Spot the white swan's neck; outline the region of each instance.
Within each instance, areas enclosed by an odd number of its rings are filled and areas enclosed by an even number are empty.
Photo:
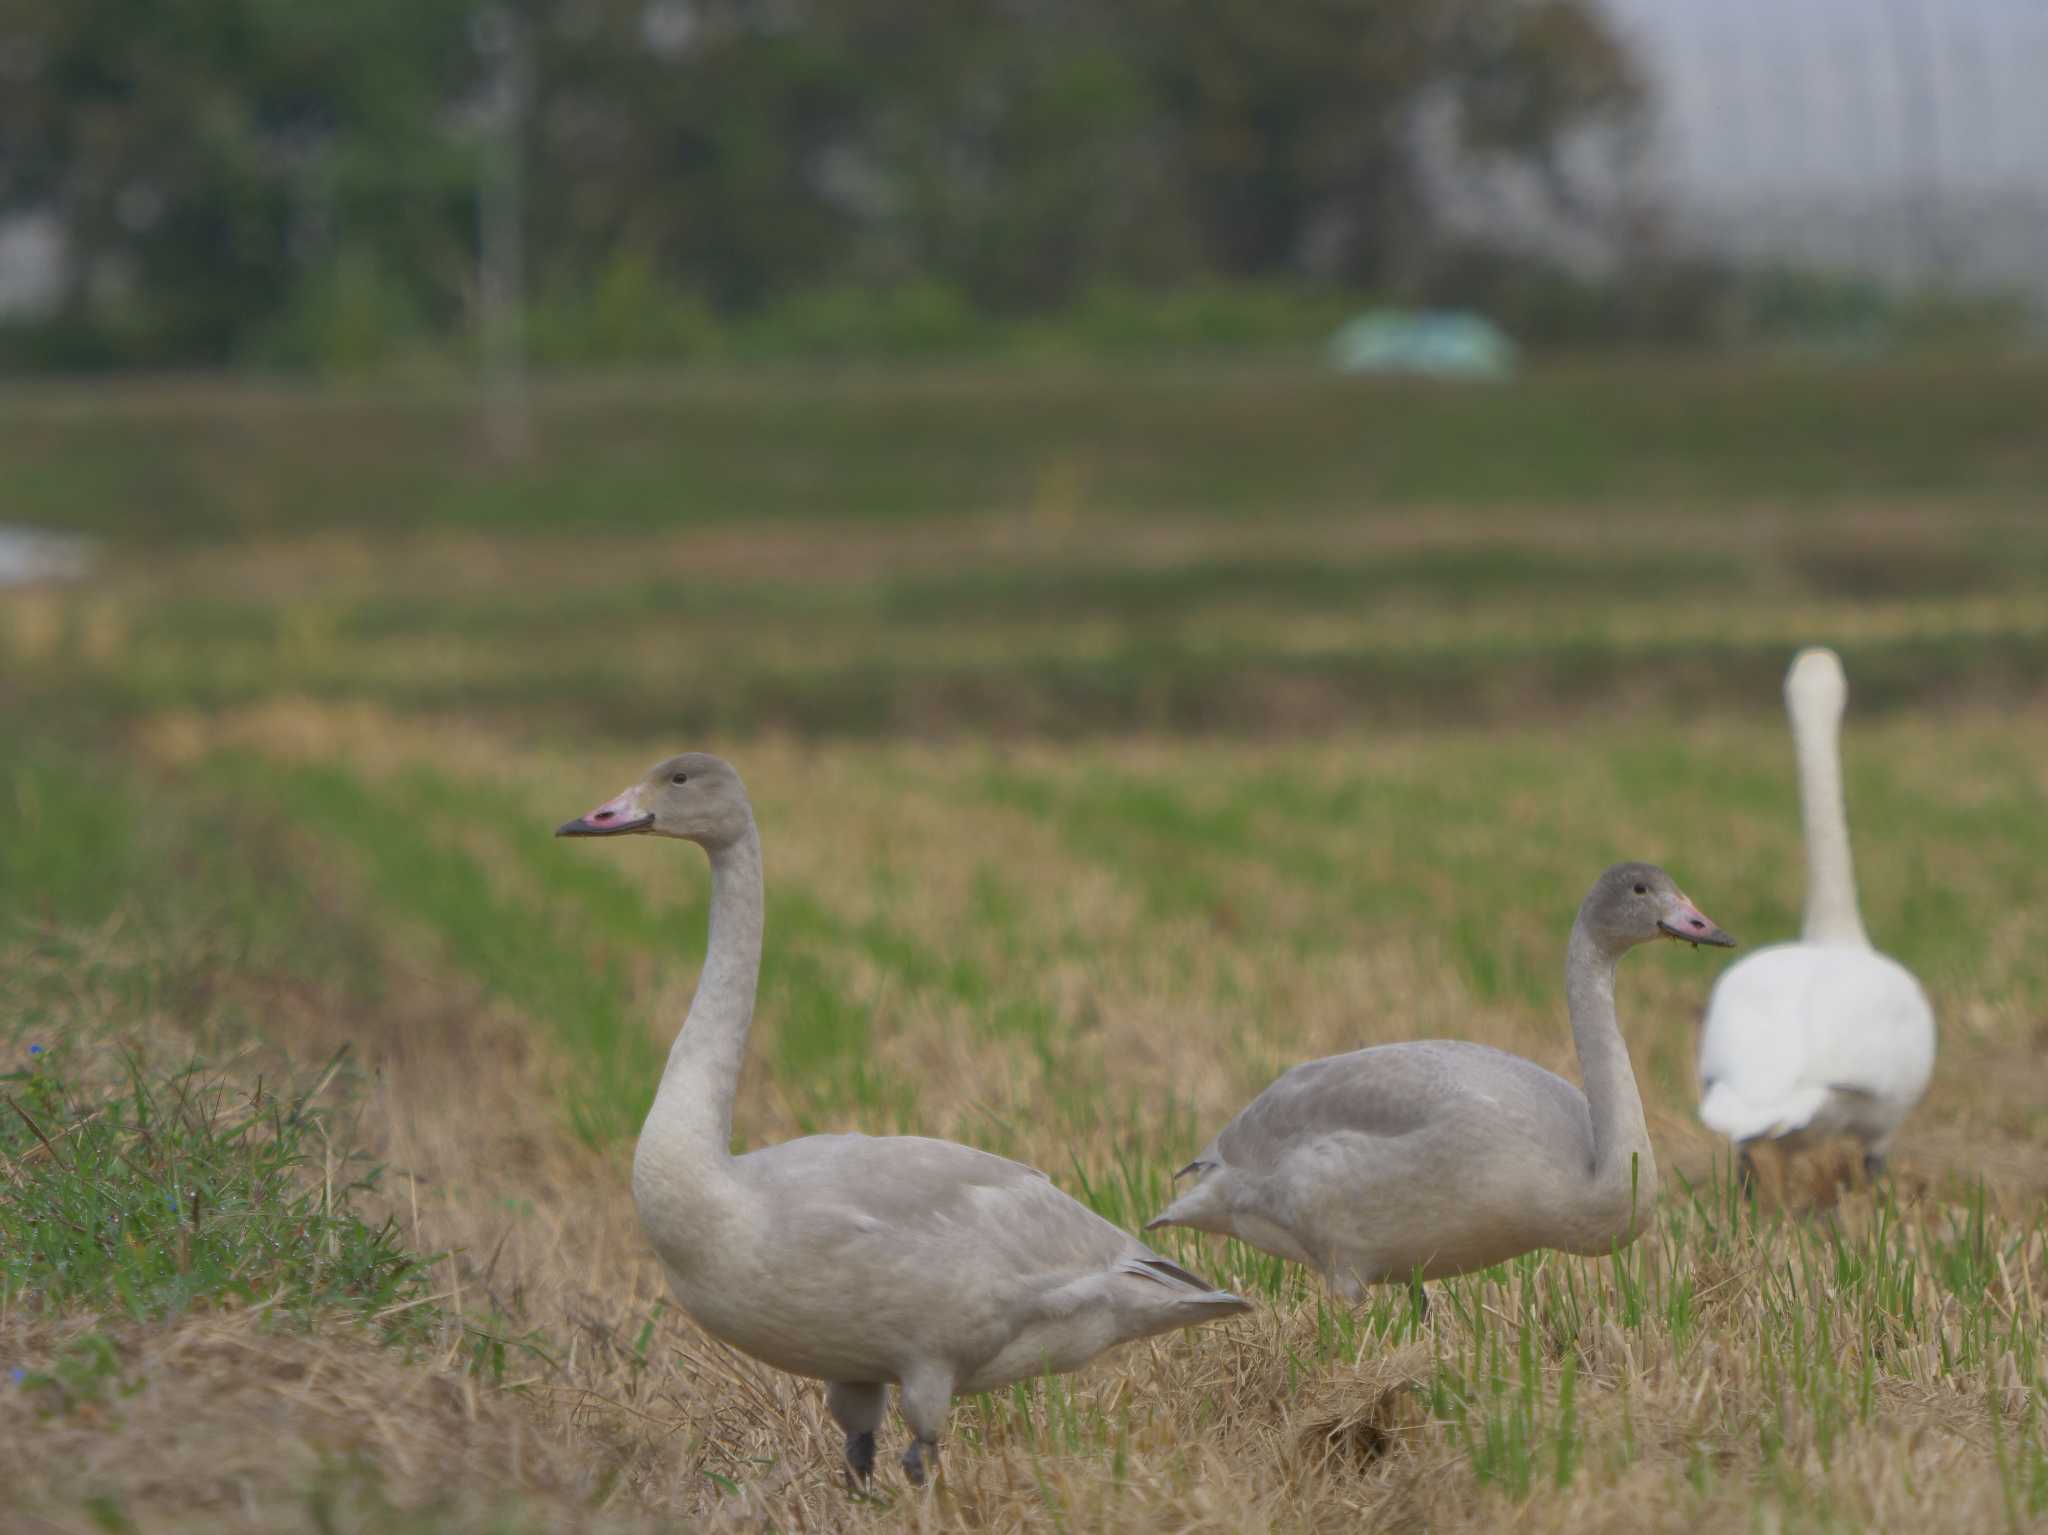
[[[712,887],[706,960],[688,1015],[675,1042],[642,1135],[636,1162],[658,1160],[667,1176],[716,1174],[730,1159],[732,1110],[756,997],[764,924],[764,891],[760,840],[750,817],[743,837],[709,852]]]
[[[1656,1171],[1639,1091],[1617,1019],[1614,992],[1616,960],[1591,937],[1582,920],[1574,926],[1567,952],[1566,985],[1569,1013],[1591,1119],[1590,1171],[1593,1187],[1603,1204],[1612,1201],[1626,1209],[1624,1201],[1634,1196],[1638,1227],[1656,1186]]]
[[[1869,942],[1858,909],[1839,755],[1840,710],[1826,707],[1794,708],[1792,717],[1801,799],[1807,867],[1807,882],[1803,940],[1810,943],[1852,943],[1867,947]]]

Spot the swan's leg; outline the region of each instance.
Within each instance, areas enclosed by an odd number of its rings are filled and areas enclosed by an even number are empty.
[[[1753,1196],[1757,1185],[1757,1169],[1748,1141],[1736,1143],[1737,1158],[1736,1169],[1738,1191],[1747,1196]]]
[[[1863,1165],[1867,1179],[1873,1183],[1884,1176],[1887,1170],[1890,1136],[1869,1142],[1866,1146]]]
[[[880,1383],[851,1383],[831,1382],[826,1387],[826,1403],[832,1416],[845,1432],[845,1456],[856,1483],[866,1483],[871,1477],[875,1460],[875,1432],[882,1420],[886,1406],[886,1387]]]
[[[950,1372],[941,1367],[921,1367],[906,1374],[899,1384],[898,1408],[914,1436],[901,1461],[912,1485],[924,1485],[929,1470],[935,1470],[939,1441],[944,1428],[953,1392],[954,1381]]]

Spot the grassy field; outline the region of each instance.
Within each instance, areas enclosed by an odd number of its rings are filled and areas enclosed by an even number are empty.
[[[482,464],[453,406],[188,387],[10,399],[0,426],[9,515],[104,537],[105,574],[85,588],[0,592],[0,1363],[0,1528],[49,1529],[1497,1529],[2024,1529],[2048,1519],[2042,1299],[2048,1286],[2048,961],[2039,944],[2048,860],[2047,369],[1565,369],[1504,391],[1408,391],[1208,365],[1128,374],[753,376],[568,389],[543,397],[539,460],[519,472]],[[1620,1001],[1664,1176],[1652,1234],[1611,1261],[1541,1255],[1442,1286],[1424,1319],[1401,1293],[1334,1309],[1300,1273],[1239,1245],[1168,1232],[1166,1250],[1260,1303],[1246,1320],[1141,1345],[1080,1376],[959,1404],[937,1493],[847,1494],[818,1392],[710,1344],[668,1305],[625,1189],[631,1141],[702,956],[706,877],[692,848],[556,844],[547,832],[683,745],[730,755],[752,787],[769,860],[769,947],[737,1134],[750,1145],[828,1127],[946,1134],[1035,1162],[1113,1219],[1136,1225],[1163,1202],[1168,1173],[1284,1064],[1362,1043],[1441,1034],[1495,1042],[1570,1073],[1561,945],[1583,888],[1614,857],[1655,858],[1746,944],[1787,935],[1801,899],[1798,825],[1776,679],[1795,644],[1839,646],[1853,681],[1848,783],[1868,925],[1929,984],[1944,1030],[1935,1084],[1874,1191],[1824,1155],[1772,1173],[1752,1210],[1691,1113],[1695,1023],[1721,958],[1671,946],[1626,961]]]

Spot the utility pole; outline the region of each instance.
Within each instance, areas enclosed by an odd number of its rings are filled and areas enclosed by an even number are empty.
[[[524,21],[509,5],[489,4],[472,16],[472,41],[487,67],[488,81],[478,198],[480,331],[484,425],[492,455],[508,462],[524,458],[531,443],[524,332],[524,139],[530,92],[530,62]]]

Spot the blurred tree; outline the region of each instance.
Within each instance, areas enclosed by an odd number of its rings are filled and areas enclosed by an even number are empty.
[[[1298,0],[1279,6],[1256,0],[1135,0],[1128,8],[1136,50],[1148,61],[1176,141],[1169,158],[1186,179],[1209,264],[1226,275],[1260,275],[1290,269],[1370,284],[1407,274],[1438,240],[1430,190],[1433,175],[1455,174],[1458,158],[1475,156],[1525,165],[1540,174],[1555,196],[1571,192],[1563,152],[1574,136],[1602,128],[1630,131],[1641,91],[1623,53],[1586,0]]]
[[[391,271],[445,269],[460,252],[448,215],[466,204],[469,170],[449,144],[445,124],[472,75],[462,7],[447,0],[354,0],[342,7],[278,0],[0,0],[0,53],[8,78],[0,96],[0,210],[53,209],[67,241],[63,320],[93,316],[141,362],[225,362],[253,327],[277,319],[301,284],[319,284],[343,252]]]
[[[594,5],[558,7],[541,59],[540,192],[553,265],[583,272],[618,244],[656,253],[666,274],[706,289],[721,307],[745,307],[805,285],[938,279],[996,307],[1030,307],[1062,299],[1107,262],[1127,260],[1162,231],[1147,228],[1143,156],[1151,117],[1145,82],[1085,4],[967,5],[940,0],[787,0],[600,0]]]
[[[618,306],[639,292],[670,327],[696,294],[727,315],[815,288],[911,287],[992,312],[1044,312],[1104,286],[1310,275],[1378,286],[1426,267],[1440,242],[1431,187],[1466,158],[1522,166],[1574,217],[1568,146],[1587,130],[1628,121],[1638,87],[1589,0],[902,0],[518,0],[532,48],[533,99],[525,131],[534,283],[561,315],[632,327]],[[356,329],[458,331],[472,308],[479,79],[469,0],[0,0],[0,211],[53,210],[68,240],[63,320],[97,331],[110,354],[141,362],[312,361],[308,349],[377,356]]]
[[[1447,142],[1424,133],[1429,119],[1449,124],[1455,152],[1528,166],[1570,208],[1565,146],[1592,128],[1629,128],[1640,88],[1588,0],[1136,0],[1112,8],[1066,0],[968,4],[950,0],[603,0],[602,26],[589,5],[559,8],[542,181],[572,203],[547,222],[606,247],[620,239],[662,252],[665,266],[731,306],[814,281],[939,279],[1000,310],[1060,304],[1099,281],[1308,274],[1376,281],[1433,240],[1430,160]],[[592,251],[563,252],[580,269]]]

